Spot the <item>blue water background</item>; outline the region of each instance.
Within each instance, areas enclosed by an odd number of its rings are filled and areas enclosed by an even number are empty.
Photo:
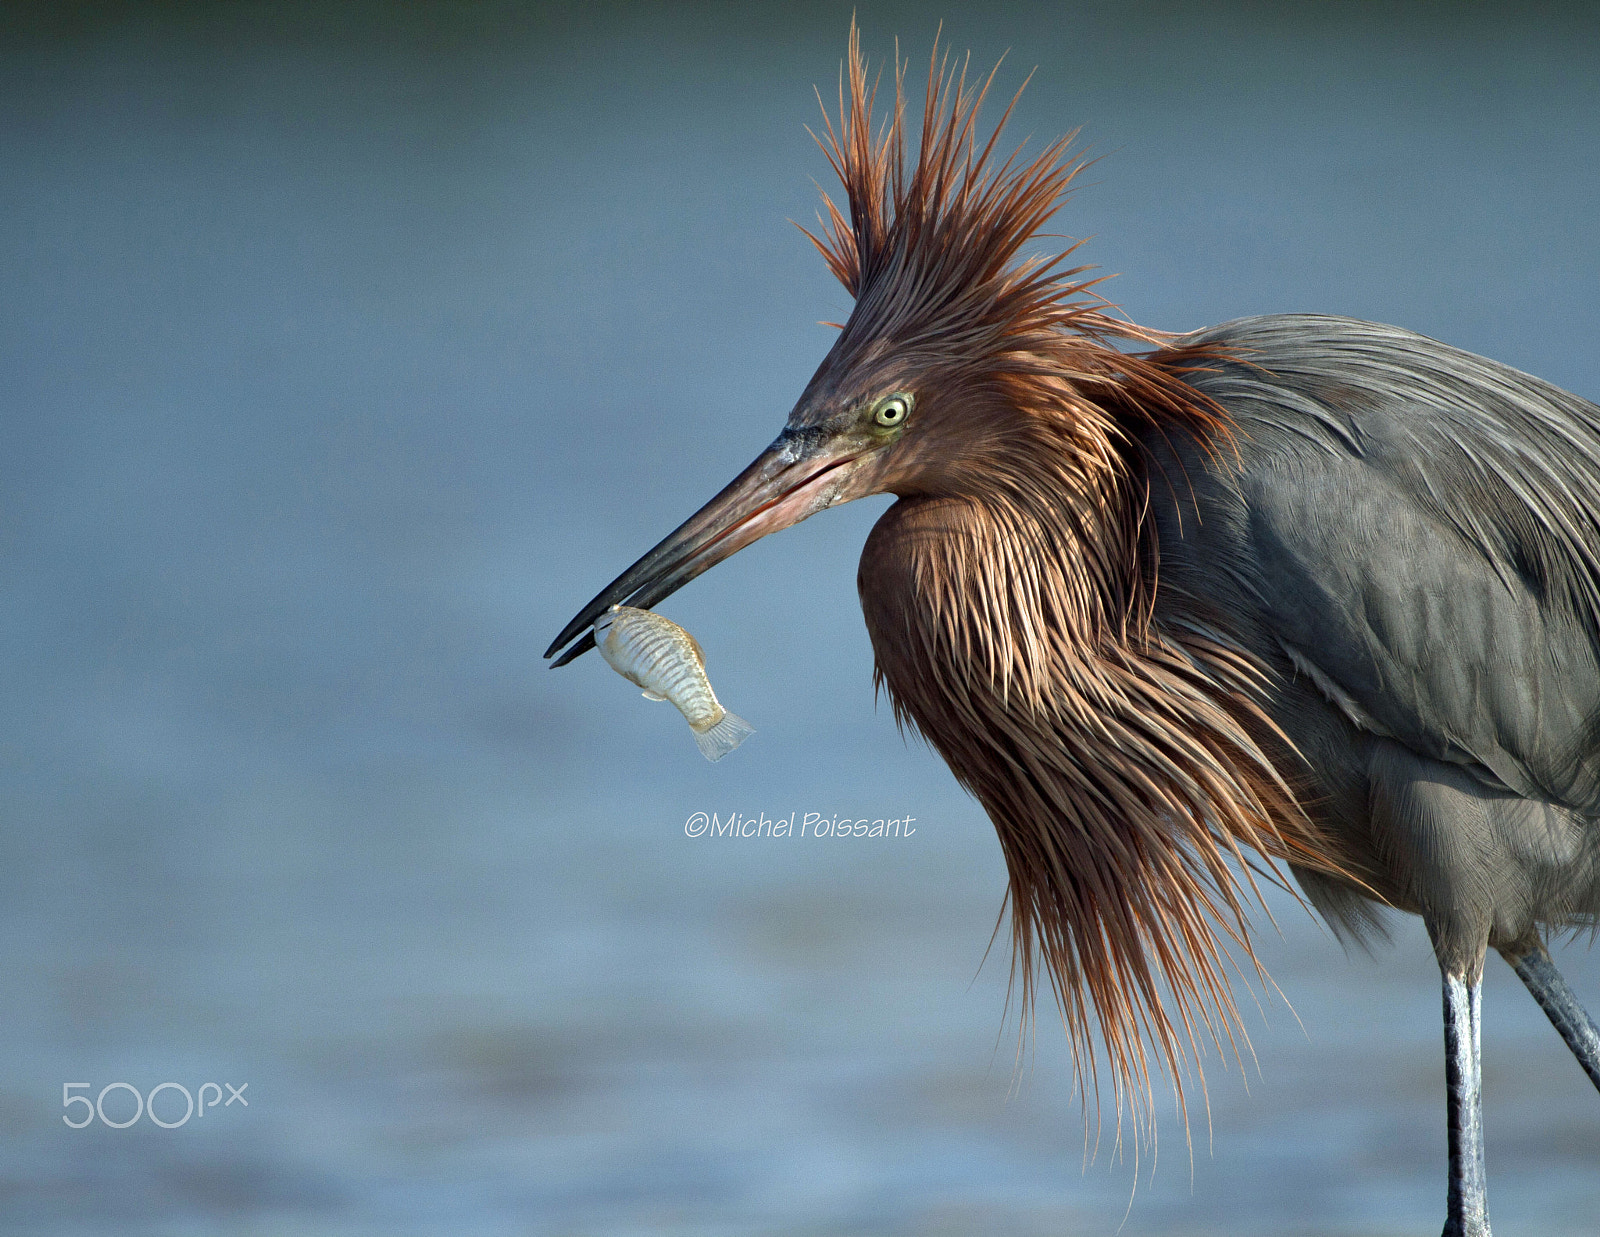
[[[852,4],[809,6],[8,6],[0,32],[0,1230],[21,1234],[675,1234],[1398,1234],[1436,1231],[1443,1203],[1443,1074],[1436,977],[1419,924],[1403,919],[1377,961],[1348,956],[1288,898],[1274,894],[1259,952],[1283,994],[1244,1005],[1258,1064],[1211,1067],[1190,1150],[1165,1104],[1155,1166],[1101,1150],[1089,1167],[1063,1036],[1046,1011],[1019,1062],[1003,946],[983,962],[1005,881],[991,826],[938,762],[875,706],[854,585],[855,556],[884,499],[833,512],[739,554],[663,607],[702,640],[723,698],[760,730],[733,758],[707,765],[670,709],[646,704],[593,657],[551,674],[538,653],[580,603],[735,474],[775,433],[849,304],[788,220],[811,221],[826,165],[803,130],[833,86]],[[1039,141],[1078,125],[1098,162],[1061,220],[1135,320],[1181,330],[1252,313],[1311,309],[1400,323],[1600,398],[1600,26],[1585,8],[1090,4],[899,6],[859,4],[869,53],[924,58],[937,23],[1010,91],[1037,64],[1014,129]],[[1600,1216],[1600,1101],[1512,976],[1491,960],[1483,1007],[1492,1211],[1507,1234],[1589,1234]],[[247,1099],[173,1129],[65,1129],[61,1084],[248,1083]],[[898,840],[689,839],[692,812],[916,818]],[[1600,958],[1580,943],[1559,957],[1592,1008],[1600,1005]]]

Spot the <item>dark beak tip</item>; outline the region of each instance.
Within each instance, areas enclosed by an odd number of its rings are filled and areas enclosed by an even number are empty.
[[[549,668],[554,669],[564,666],[595,647],[594,633],[590,629],[569,648],[552,662]],[[554,657],[563,642],[558,640],[543,654],[546,659]]]

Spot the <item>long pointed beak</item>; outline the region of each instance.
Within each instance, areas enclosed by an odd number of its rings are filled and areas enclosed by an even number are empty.
[[[614,603],[649,609],[711,567],[764,536],[795,524],[836,501],[851,464],[860,458],[860,446],[846,446],[815,430],[787,430],[714,498],[598,594],[570,621],[543,656],[552,657],[582,632],[582,636],[553,662],[552,668],[563,666],[595,646],[591,625]]]

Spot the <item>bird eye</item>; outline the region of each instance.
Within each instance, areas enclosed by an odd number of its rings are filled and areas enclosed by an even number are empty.
[[[908,395],[901,394],[888,397],[878,406],[874,414],[874,421],[879,427],[892,428],[902,424],[909,414],[912,398]]]

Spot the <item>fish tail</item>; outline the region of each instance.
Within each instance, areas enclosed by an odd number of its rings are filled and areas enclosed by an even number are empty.
[[[715,762],[742,744],[755,730],[749,723],[730,711],[725,711],[717,723],[703,731],[695,731],[695,740],[702,754],[710,761]]]

